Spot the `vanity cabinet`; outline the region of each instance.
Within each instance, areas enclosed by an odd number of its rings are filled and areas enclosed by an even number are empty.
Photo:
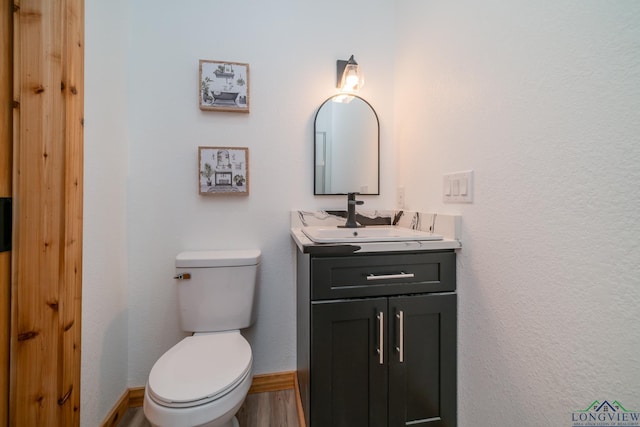
[[[427,252],[396,252],[335,256],[298,253],[297,274],[298,319],[297,332],[298,379],[307,427],[394,427],[405,426],[452,427],[456,425],[456,302],[455,253],[451,250]]]

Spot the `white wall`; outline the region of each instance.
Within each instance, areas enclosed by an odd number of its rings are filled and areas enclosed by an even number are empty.
[[[87,0],[85,4],[86,29],[85,33],[84,206],[83,286],[81,399],[81,425],[86,426],[97,426],[127,388],[127,335],[128,323],[127,290],[126,194],[127,190],[128,144],[126,94],[127,19],[126,0],[113,1]]]
[[[638,349],[639,251],[638,207],[640,111],[639,3],[622,1],[538,2],[448,2],[412,0],[299,2],[292,0],[223,3],[200,0],[180,3],[140,0],[135,2],[87,0],[85,135],[85,233],[83,311],[82,426],[98,425],[126,387],[142,386],[155,359],[183,336],[177,325],[173,265],[175,254],[184,249],[258,247],[264,251],[257,324],[247,334],[253,346],[257,373],[289,370],[295,368],[293,248],[287,233],[290,209],[343,208],[343,197],[313,197],[313,114],[322,101],[334,93],[335,61],[354,54],[366,72],[367,84],[361,93],[376,109],[381,121],[381,197],[363,197],[368,208],[392,208],[396,184],[406,187],[406,209],[463,214],[463,247],[459,260],[459,425],[565,425],[574,411],[597,399],[616,399],[634,408],[640,406]],[[197,70],[199,58],[247,62],[251,65],[251,114],[201,112],[197,106]],[[250,147],[251,195],[246,198],[211,198],[197,195],[197,146],[230,145]],[[468,206],[441,203],[442,173],[475,169],[475,202]]]
[[[127,387],[144,386],[151,366],[160,355],[183,336],[177,325],[173,257],[182,250],[257,247],[263,251],[257,324],[246,333],[253,346],[255,373],[284,371],[295,369],[295,333],[294,250],[289,234],[289,213],[292,209],[345,208],[346,200],[339,196],[313,197],[313,116],[322,102],[335,93],[335,61],[354,54],[367,71],[370,82],[360,94],[374,106],[381,118],[381,155],[390,161],[382,166],[381,196],[363,197],[370,209],[386,207],[393,201],[395,149],[392,145],[393,98],[388,86],[392,78],[392,2],[385,0],[372,7],[369,1],[327,1],[310,4],[287,0],[266,3],[243,0],[231,4],[201,0],[185,2],[86,0],[85,240],[84,259],[82,394],[82,426],[99,425]],[[203,112],[197,108],[199,58],[250,63],[251,114]],[[217,145],[245,146],[250,148],[250,196],[242,198],[216,198],[197,195],[197,147]],[[354,16],[363,17],[357,26],[352,25]]]
[[[384,155],[394,157],[390,138],[393,120],[393,97],[387,86],[392,76],[392,35],[380,30],[391,25],[392,2],[384,0],[372,8],[367,0],[345,2],[338,0],[308,3],[291,0],[260,2],[244,0],[227,3],[207,1],[176,2],[141,0],[131,3],[131,43],[128,50],[129,96],[128,104],[130,169],[128,189],[129,333],[128,386],[143,386],[154,361],[184,335],[177,324],[176,283],[173,279],[175,255],[182,250],[256,248],[263,250],[257,323],[246,333],[253,346],[255,373],[286,371],[295,369],[295,301],[293,244],[289,235],[289,211],[298,208],[346,208],[345,197],[313,197],[313,118],[322,101],[335,93],[335,63],[354,54],[367,72],[368,82],[361,94],[377,109],[382,119]],[[198,59],[236,61],[250,64],[250,114],[199,111],[198,107]],[[250,196],[233,198],[198,196],[197,175],[198,146],[243,146],[249,148]],[[369,207],[383,207],[392,202],[395,175],[392,163],[383,170],[382,196],[364,198]],[[364,16],[355,27],[351,19],[364,11]]]
[[[463,245],[458,264],[459,302],[459,426],[570,425],[571,412],[586,408],[593,400],[617,399],[631,410],[640,407],[640,266],[639,187],[640,179],[640,2],[625,1],[439,1],[405,0],[396,2],[397,29],[395,138],[398,144],[398,184],[406,187],[406,202],[409,209],[463,214]],[[469,205],[442,204],[442,174],[469,169],[475,170],[475,202]]]

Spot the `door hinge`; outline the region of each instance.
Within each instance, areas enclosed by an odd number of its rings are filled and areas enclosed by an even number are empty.
[[[7,197],[2,197],[0,200],[0,252],[5,252],[11,250],[12,233],[12,199]]]

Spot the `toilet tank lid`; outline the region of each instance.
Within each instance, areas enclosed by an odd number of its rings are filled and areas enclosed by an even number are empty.
[[[261,257],[261,251],[256,249],[250,250],[218,250],[196,251],[187,251],[179,253],[176,257],[176,267],[189,267],[193,268],[247,266],[259,264]]]

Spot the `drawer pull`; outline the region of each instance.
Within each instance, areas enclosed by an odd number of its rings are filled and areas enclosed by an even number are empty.
[[[407,273],[401,272],[397,274],[385,274],[381,275],[369,274],[365,277],[367,281],[381,280],[398,279],[402,279],[413,278],[415,277],[414,273]]]
[[[379,355],[379,364],[382,365],[384,364],[384,350],[383,352],[384,346],[384,312],[379,312],[378,316],[377,314],[379,333],[379,339],[377,351]]]
[[[404,362],[404,313],[401,309],[396,315],[397,320],[398,318],[399,324],[398,332],[399,338],[399,344],[396,348],[396,350],[399,354],[399,362],[402,363]]]

